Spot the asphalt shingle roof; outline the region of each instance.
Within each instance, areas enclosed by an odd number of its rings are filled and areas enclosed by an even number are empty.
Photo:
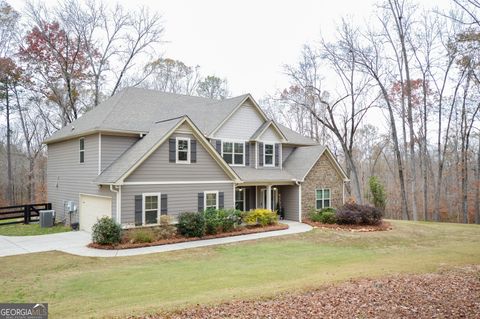
[[[321,145],[316,145],[314,146],[310,146],[298,147],[291,153],[283,164],[283,168],[287,170],[295,179],[299,180],[303,180],[304,178],[323,152],[324,152],[326,147]]]
[[[294,177],[286,170],[272,169],[256,169],[253,167],[249,167],[233,166],[232,168],[237,174],[241,179],[242,181],[247,182],[262,182],[285,181],[293,181]]]

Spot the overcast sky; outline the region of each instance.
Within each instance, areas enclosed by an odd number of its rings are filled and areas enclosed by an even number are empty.
[[[287,80],[282,71],[282,65],[295,63],[302,47],[305,43],[315,43],[322,35],[328,39],[332,37],[335,31],[335,23],[346,17],[352,17],[357,23],[361,23],[369,18],[375,9],[376,0],[337,0],[331,1],[309,0],[282,1],[264,0],[248,0],[236,1],[214,0],[119,0],[126,7],[133,8],[144,5],[162,14],[166,30],[164,38],[167,42],[164,46],[163,56],[180,60],[189,65],[200,65],[203,75],[212,74],[227,78],[232,95],[251,93],[257,100],[287,86]],[[446,7],[449,0],[421,1],[426,6],[440,4]],[[23,7],[23,0],[7,1],[19,10]],[[56,0],[46,2],[54,4]]]

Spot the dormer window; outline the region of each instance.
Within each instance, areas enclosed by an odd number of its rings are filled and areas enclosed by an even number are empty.
[[[275,156],[275,145],[270,143],[265,143],[264,146],[264,166],[275,166],[275,160],[274,162]]]
[[[223,141],[222,150],[222,156],[227,163],[231,165],[237,165],[241,166],[245,165],[245,143],[243,142],[239,142]]]
[[[189,164],[190,162],[190,139],[188,138],[178,137],[176,140],[176,163],[184,163]]]
[[[80,138],[79,141],[79,161],[80,163],[84,163],[85,159],[85,143],[84,138]]]

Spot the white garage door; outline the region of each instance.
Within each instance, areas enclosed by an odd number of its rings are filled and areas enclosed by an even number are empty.
[[[112,211],[111,207],[112,203],[112,198],[108,197],[92,195],[84,194],[80,194],[79,221],[80,225],[80,229],[86,231],[91,232],[92,226],[96,223],[98,219],[104,216],[112,217]]]

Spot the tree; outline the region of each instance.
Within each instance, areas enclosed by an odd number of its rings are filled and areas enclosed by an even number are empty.
[[[200,81],[196,90],[198,96],[204,97],[212,99],[224,99],[229,96],[228,85],[226,79],[222,79],[215,76],[209,75]]]
[[[39,21],[39,25],[32,28],[27,34],[25,41],[25,45],[20,48],[20,56],[26,64],[36,90],[41,93],[48,102],[54,103],[58,107],[61,126],[65,126],[79,117],[84,108],[81,103],[81,96],[86,84],[89,80],[88,65],[87,56],[85,50],[85,43],[77,37],[69,35],[65,30],[61,28],[59,22],[45,22]]]
[[[380,209],[384,212],[385,211],[386,201],[386,197],[384,189],[384,186],[381,184],[376,176],[371,176],[369,179],[369,184],[370,192],[372,196],[372,199],[374,206]]]
[[[192,95],[194,94],[198,84],[200,76],[199,71],[199,66],[192,67],[187,65],[181,61],[168,58],[159,58],[148,63],[145,67],[144,71],[146,80],[140,86],[160,91],[181,94]]]

